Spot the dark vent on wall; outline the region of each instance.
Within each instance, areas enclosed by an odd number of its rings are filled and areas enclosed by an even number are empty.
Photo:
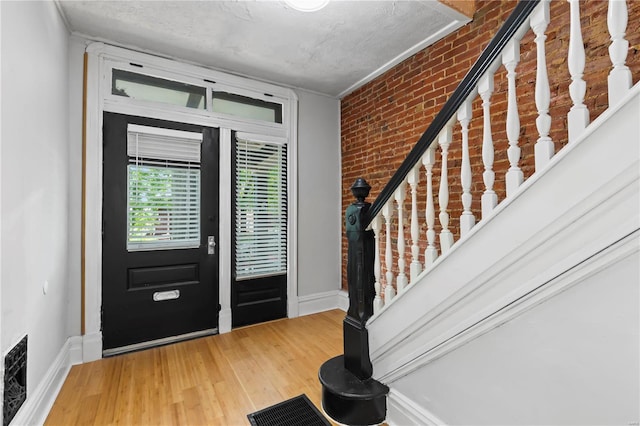
[[[6,355],[4,362],[4,385],[3,408],[3,426],[7,426],[15,416],[19,409],[26,399],[26,381],[27,377],[26,373],[27,363],[27,335]]]

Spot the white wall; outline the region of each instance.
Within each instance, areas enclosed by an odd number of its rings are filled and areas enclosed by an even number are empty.
[[[297,90],[299,98],[299,130],[298,149],[299,163],[298,224],[298,295],[304,296],[331,291],[340,290],[341,276],[340,244],[341,232],[341,215],[340,105],[339,100],[303,91]]]
[[[2,102],[0,102],[0,240],[2,235],[2,156],[2,112]],[[0,242],[0,355],[4,354],[2,343],[2,316],[1,312],[2,290],[2,245]],[[0,101],[3,97],[2,88],[2,55],[0,55]],[[4,378],[4,362],[0,362],[0,377]],[[0,380],[0,395],[4,395],[4,380]],[[3,403],[0,399],[0,420],[3,420]],[[2,41],[2,32],[0,27],[0,51],[1,53]],[[0,3],[0,26],[2,21],[2,6]]]
[[[69,335],[67,328],[69,179],[68,174],[68,117],[67,70],[68,33],[53,2],[1,2],[2,60],[1,89],[2,93],[1,202],[2,299],[1,304],[2,329],[0,347],[3,355],[27,333],[29,337],[28,345],[27,390],[31,393],[40,382]],[[43,283],[48,282],[47,295],[43,291]]]
[[[447,425],[573,425],[636,424],[640,419],[640,372],[639,368],[640,326],[638,321],[639,273],[640,262],[637,251],[624,259],[603,269],[582,282],[511,321],[474,340],[395,383],[394,389],[428,410]]]

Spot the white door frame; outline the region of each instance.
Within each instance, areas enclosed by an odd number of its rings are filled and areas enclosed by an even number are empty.
[[[231,130],[283,137],[288,140],[288,191],[289,195],[287,296],[288,318],[298,317],[297,254],[297,131],[298,98],[293,90],[236,76],[100,43],[91,43],[86,50],[88,56],[86,102],[86,162],[85,219],[84,286],[85,290],[84,311],[83,361],[87,362],[102,358],[101,310],[102,266],[102,126],[103,112],[107,111],[220,128],[220,185],[219,208],[220,221],[219,238],[219,292],[221,308],[218,328],[220,333],[231,331],[231,229],[221,224],[231,223]],[[211,111],[201,111],[137,101],[111,95],[110,70],[114,63],[124,67],[142,65],[146,71],[151,69],[154,75],[190,83],[195,82],[202,86],[205,80],[216,87],[257,98],[268,96],[267,101],[277,100],[283,104],[283,124],[264,123],[216,114]]]

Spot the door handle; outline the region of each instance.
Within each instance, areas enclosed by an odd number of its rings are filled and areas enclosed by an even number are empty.
[[[215,236],[209,236],[208,239],[207,249],[207,253],[208,255],[212,255],[215,254],[215,248],[216,244],[215,240]]]

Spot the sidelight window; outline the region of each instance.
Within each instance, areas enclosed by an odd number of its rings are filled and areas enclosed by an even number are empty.
[[[235,272],[237,280],[287,273],[287,176],[286,144],[252,140],[248,138],[236,137],[235,153]]]
[[[194,248],[200,246],[200,162],[202,134],[134,125],[129,125],[127,137],[128,171],[127,230],[127,251],[185,248]]]

